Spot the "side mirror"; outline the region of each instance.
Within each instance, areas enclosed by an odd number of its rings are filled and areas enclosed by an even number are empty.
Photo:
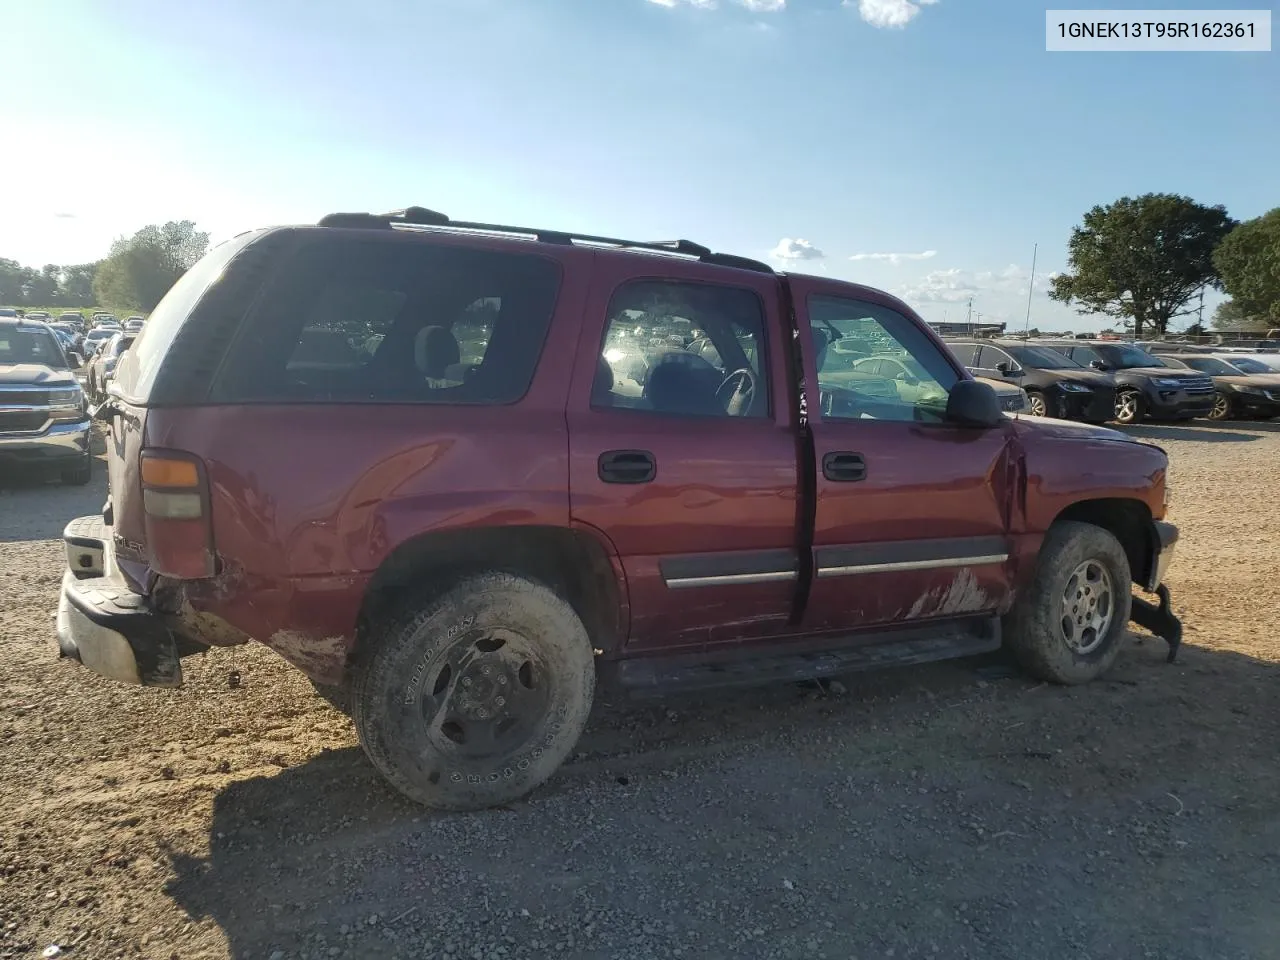
[[[988,384],[973,380],[960,380],[953,387],[949,394],[946,409],[946,420],[958,426],[988,428],[998,426],[1004,419],[999,400],[993,388]]]
[[[1021,368],[1006,361],[1002,361],[997,363],[995,368],[1002,376],[1010,378],[1020,378],[1025,376],[1025,371]]]
[[[1090,368],[1100,371],[1105,371],[1107,368],[1107,364],[1100,360],[1094,360],[1089,363]]]

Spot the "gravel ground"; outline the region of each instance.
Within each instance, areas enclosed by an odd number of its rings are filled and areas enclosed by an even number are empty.
[[[1273,585],[1280,533],[1276,488],[1280,423],[1142,427],[1132,431],[1167,447],[1173,459],[1173,518],[1184,535],[1169,581],[1189,638],[1179,665],[1164,664],[1164,643],[1135,637],[1109,677],[1084,689],[1058,689],[1020,679],[984,680],[968,663],[905,669],[851,678],[827,691],[793,686],[652,704],[601,703],[576,758],[525,804],[474,815],[432,815],[393,796],[358,751],[349,722],[312,693],[302,677],[261,647],[226,650],[187,662],[188,686],[173,692],[117,686],[56,658],[52,634],[64,520],[101,506],[105,481],[80,489],[17,483],[0,492],[0,958],[35,957],[51,943],[84,958],[572,957],[1083,958],[1280,958],[1280,781],[1276,765],[1280,599]]]

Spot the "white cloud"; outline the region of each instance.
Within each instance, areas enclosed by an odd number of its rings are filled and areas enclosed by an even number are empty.
[[[1015,296],[1025,300],[1030,274],[1029,270],[1015,263],[998,270],[968,271],[957,268],[933,271],[916,281],[901,288],[900,293],[905,300],[923,303],[955,303],[964,302],[971,298],[999,298]],[[1057,271],[1046,272],[1036,271],[1034,291],[1044,292]]]
[[[879,28],[903,28],[920,13],[922,6],[935,4],[939,0],[844,0],[844,5],[848,6],[857,5],[861,18],[870,25]]]
[[[929,272],[914,284],[906,286],[902,291],[903,298],[909,301],[931,303],[954,303],[963,302],[978,295],[981,291],[974,278],[969,272],[956,268]]]
[[[780,260],[819,260],[824,258],[824,253],[808,241],[803,239],[798,239],[783,238],[770,253],[770,257]]]
[[[907,253],[883,253],[879,252],[869,253],[857,253],[848,258],[853,261],[882,261],[893,265],[897,265],[905,261],[919,261],[929,259],[935,256],[938,251],[932,250],[926,250],[921,252]]]
[[[763,13],[780,12],[784,10],[786,6],[786,0],[738,0],[748,11],[755,13]]]

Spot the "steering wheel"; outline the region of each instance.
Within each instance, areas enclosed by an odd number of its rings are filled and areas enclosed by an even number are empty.
[[[716,398],[730,416],[741,416],[751,409],[757,389],[757,380],[755,372],[749,368],[740,368],[727,375],[716,391]]]

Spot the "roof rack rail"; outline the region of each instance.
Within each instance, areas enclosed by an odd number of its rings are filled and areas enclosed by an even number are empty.
[[[576,243],[594,244],[629,249],[643,249],[696,257],[700,262],[773,274],[773,268],[763,262],[728,254],[717,253],[704,246],[685,239],[665,241],[637,241],[565,231],[468,221],[453,221],[445,214],[419,206],[413,206],[383,214],[360,212],[343,212],[328,214],[318,221],[319,226],[335,228],[362,229],[389,229],[397,225],[448,227],[461,230],[530,236],[541,242],[565,245]]]

